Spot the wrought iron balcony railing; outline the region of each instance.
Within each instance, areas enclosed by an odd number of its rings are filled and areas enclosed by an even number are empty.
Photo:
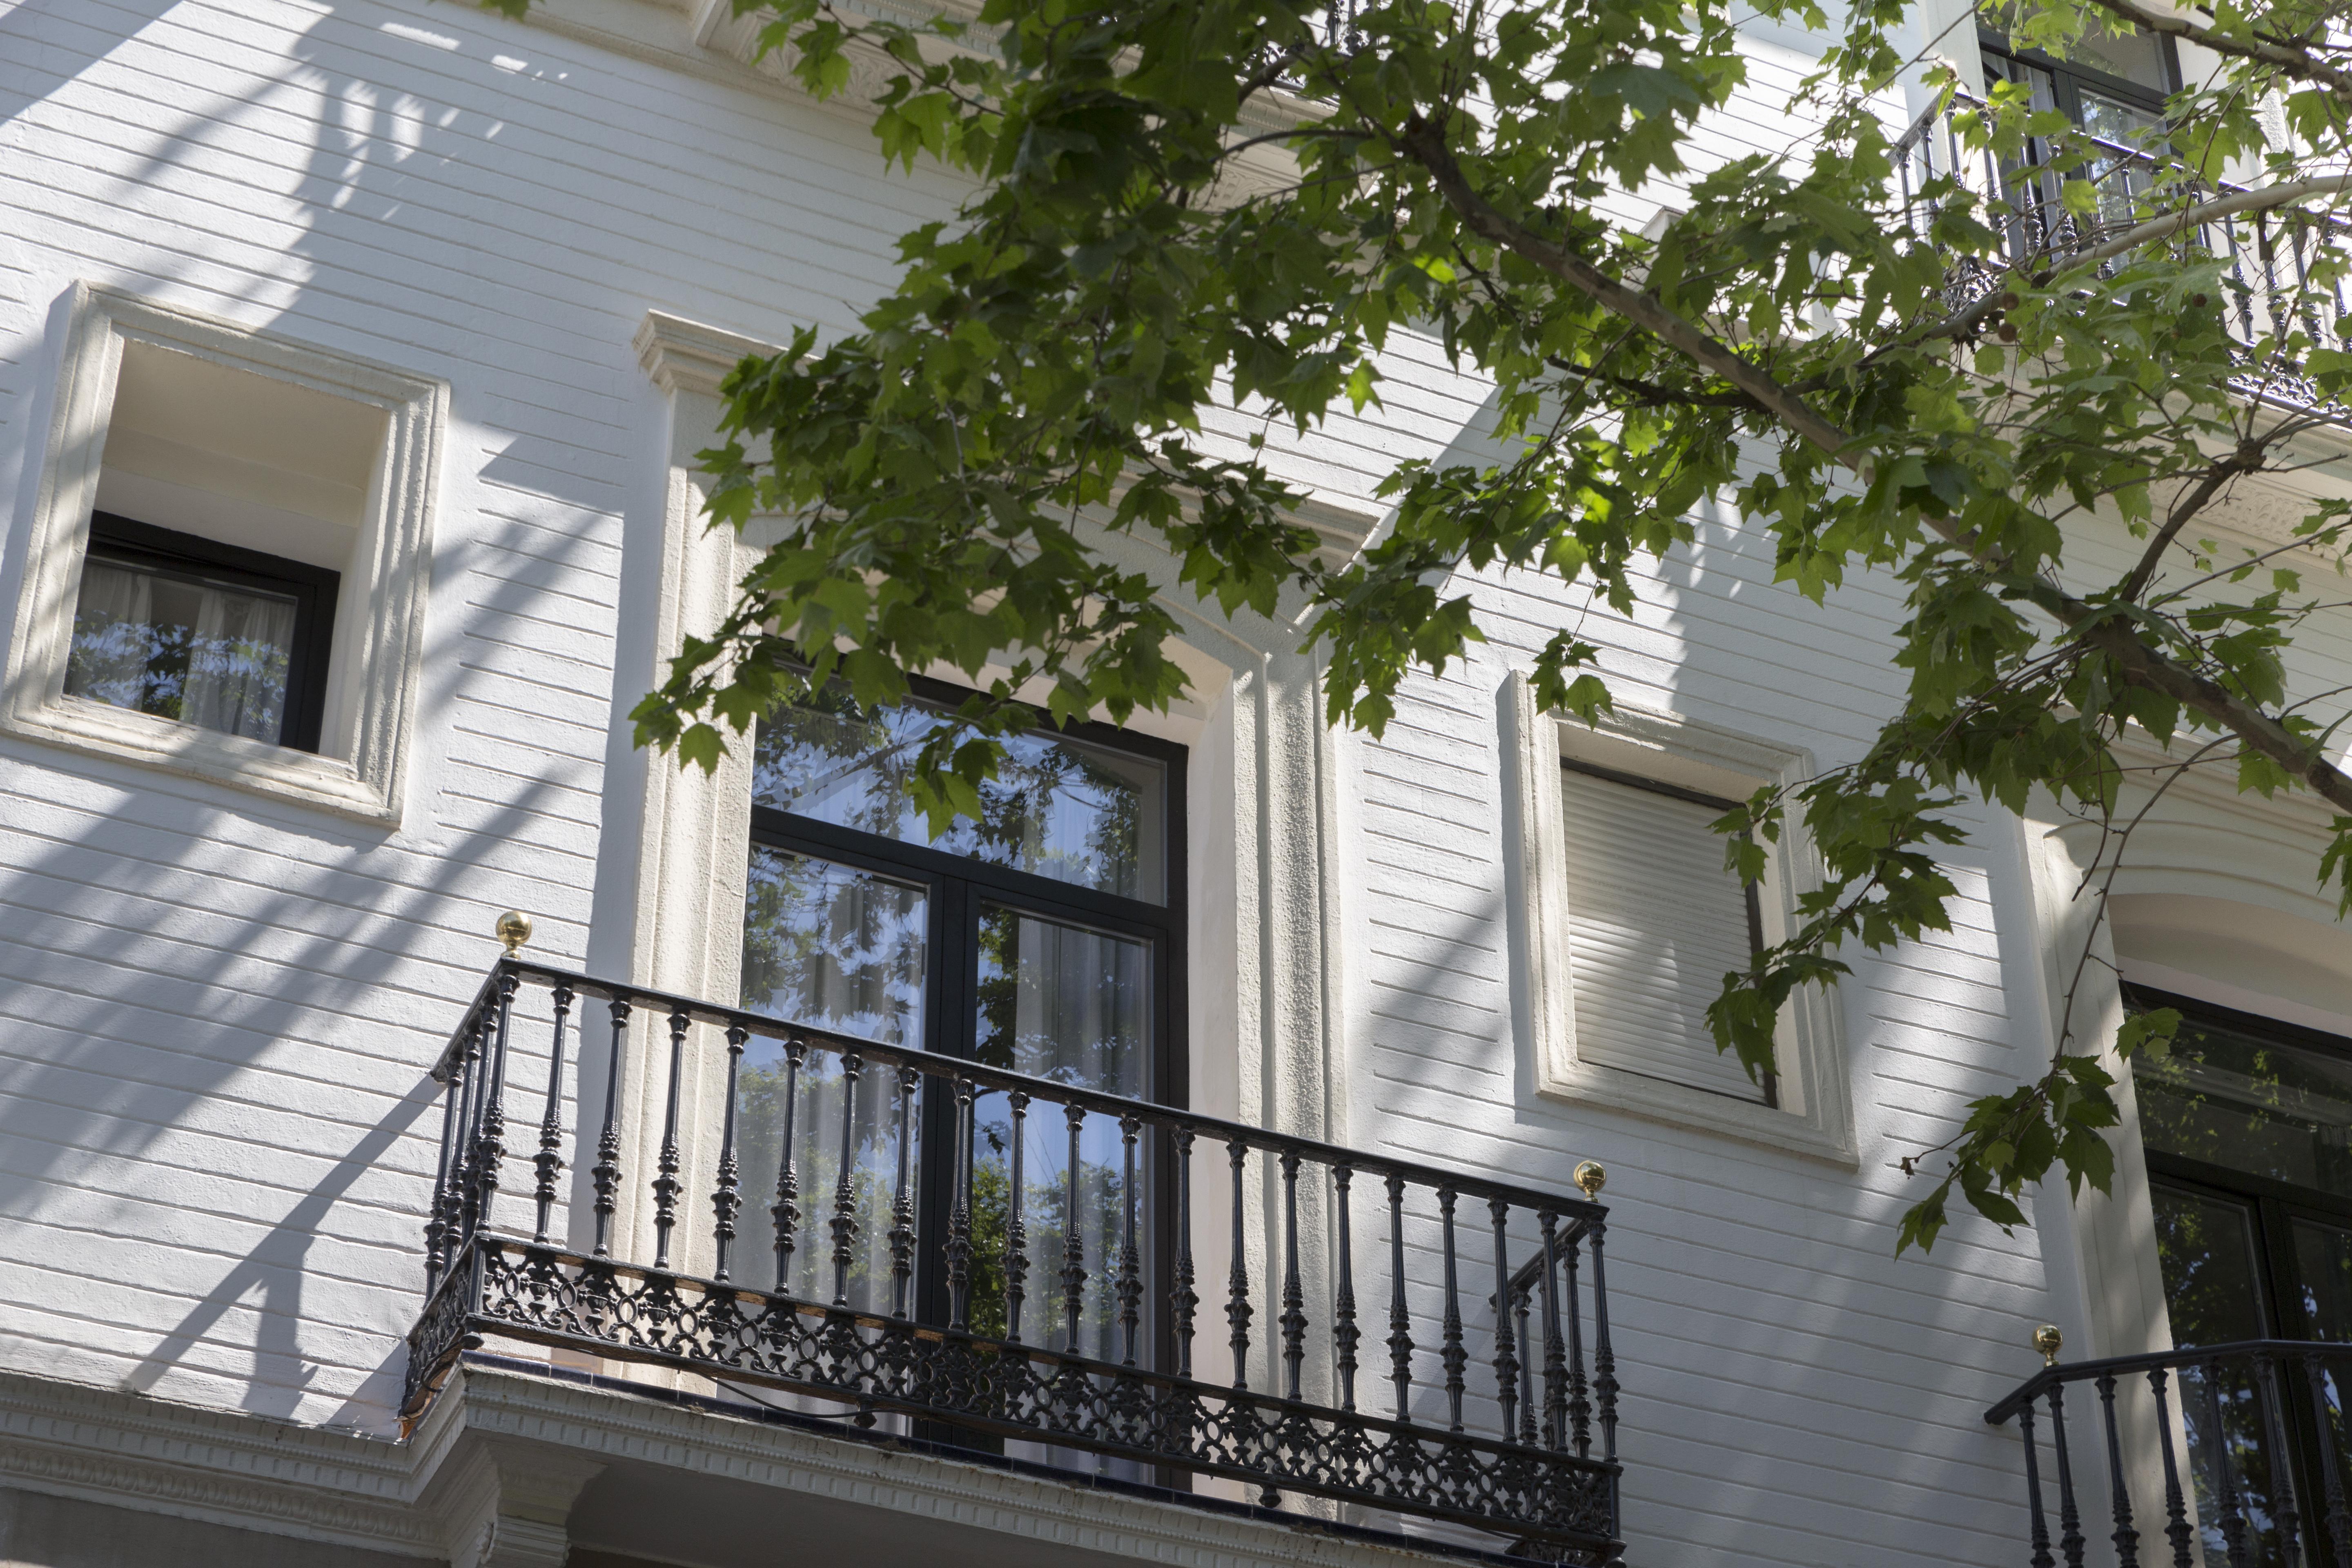
[[[2232,339],[2251,352],[2241,381],[2250,392],[2313,408],[2333,406],[2300,373],[2301,352],[2352,349],[2352,314],[2338,270],[2352,256],[2352,218],[2296,205],[2228,212],[2225,199],[2249,191],[2228,181],[2158,180],[2181,170],[2166,151],[2084,135],[2088,160],[2058,168],[2049,142],[2030,141],[2021,160],[1969,145],[1966,128],[1988,106],[1960,94],[1948,107],[1923,114],[1895,144],[1901,195],[1918,237],[1926,242],[1940,203],[1932,195],[1945,181],[1998,204],[1992,213],[2008,265],[2031,270],[2064,264],[2150,217],[2144,198],[2165,183],[2164,212],[2204,208],[2210,216],[2168,236],[2167,245],[2211,257],[2221,265],[2221,318]],[[1972,259],[1949,278],[1955,304],[1970,300],[2000,285],[2001,269]],[[2063,196],[2069,181],[2083,181],[2093,199],[2087,213],[2069,206]],[[2303,335],[2298,353],[2284,342],[2295,331]]]
[[[486,979],[435,1073],[444,1089],[440,1166],[425,1239],[426,1303],[410,1339],[407,1408],[421,1411],[463,1351],[499,1338],[679,1369],[965,1444],[1120,1463],[1139,1479],[1230,1478],[1270,1507],[1292,1491],[1496,1531],[1555,1561],[1603,1564],[1618,1560],[1618,1396],[1604,1281],[1605,1209],[1595,1202],[1294,1138],[983,1064],[800,1028],[768,1016],[596,981],[509,956]],[[659,1153],[629,1170],[618,1106],[661,1106]],[[611,1049],[577,1098],[565,1077],[591,1027]],[[1223,1320],[1220,1352],[1195,1343],[1209,1316]],[[1385,1358],[1358,1354],[1382,1330]],[[600,1123],[576,1126],[575,1100]]]
[[[2305,1563],[2352,1568],[2352,1512],[2347,1512],[2347,1394],[2352,1394],[2352,1345],[2294,1341],[2254,1341],[2047,1366],[1985,1414],[1993,1426],[2017,1420],[2022,1432],[2032,1568],[2081,1568],[2091,1534],[2105,1534],[2121,1568],[2168,1562],[2177,1568],[2301,1568]],[[2097,1401],[2094,1434],[2087,1444],[2069,1433],[2068,1389]],[[2091,1496],[2088,1524],[2076,1478]],[[2055,1355],[2055,1330],[2043,1330],[2046,1349]],[[2087,1414],[2079,1403],[2073,1416],[2079,1426]]]

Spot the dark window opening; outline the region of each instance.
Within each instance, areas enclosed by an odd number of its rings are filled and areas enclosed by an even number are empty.
[[[339,574],[330,570],[102,512],[94,513],[78,595],[64,686],[64,694],[306,752],[319,751]]]

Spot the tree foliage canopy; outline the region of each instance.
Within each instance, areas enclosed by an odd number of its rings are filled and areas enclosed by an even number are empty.
[[[1863,572],[1899,584],[1907,612],[1888,652],[1908,686],[1864,754],[1796,787],[1762,791],[1720,826],[1745,875],[1800,817],[1827,870],[1789,936],[1727,982],[1709,1020],[1752,1072],[1770,1065],[1774,1018],[1795,987],[1835,984],[1850,953],[1943,928],[1955,890],[1937,860],[1979,801],[2020,810],[2037,789],[2113,825],[2124,783],[2113,747],[2127,725],[2237,769],[2242,788],[2311,790],[2342,815],[2316,875],[2352,887],[2352,782],[2329,761],[2333,698],[2288,688],[2290,639],[2332,601],[2296,572],[2340,554],[2347,507],[2315,502],[2292,552],[2246,552],[2201,537],[2212,506],[2242,476],[2286,467],[2352,373],[2334,325],[2337,262],[2324,245],[2294,303],[2258,299],[2207,242],[2214,203],[2318,227],[2343,195],[2352,49],[2337,14],[2299,0],[2158,10],[2145,0],[2023,0],[1990,22],[2057,57],[2135,25],[2175,35],[2218,61],[2171,98],[2164,156],[2118,185],[2114,154],[2005,85],[1953,121],[2009,178],[1898,180],[1904,79],[1954,89],[1950,69],[1907,57],[1901,0],[1863,0],[1833,24],[1811,0],[1367,0],[1337,22],[1318,0],[987,0],[972,20],[874,21],[813,0],[738,0],[810,89],[842,91],[860,53],[887,61],[873,128],[887,160],[940,164],[971,182],[959,210],[902,239],[903,273],[851,334],[810,333],[731,376],[711,510],[723,523],[787,519],[719,634],[693,643],[636,714],[641,739],[705,765],[771,705],[835,678],[868,701],[899,696],[907,671],[953,666],[981,691],[926,746],[919,784],[934,816],[973,810],[1002,736],[1033,721],[1015,696],[1044,688],[1055,719],[1163,708],[1183,689],[1160,585],[1099,548],[1106,531],[1148,536],[1181,564],[1181,584],[1228,613],[1306,609],[1327,658],[1329,718],[1380,731],[1409,672],[1442,669],[1479,636],[1462,571],[1544,570],[1627,612],[1643,561],[1692,541],[1694,510],[1714,497],[1770,544],[1781,582],[1815,600]],[[1355,561],[1333,566],[1235,409],[1295,432],[1381,401],[1384,352],[1409,332],[1491,384],[1502,458],[1486,467],[1402,462],[1382,484],[1393,521]],[[2104,1186],[2115,1112],[2104,1049],[2164,1048],[2160,1016],[2112,1041],[2068,1033],[2048,1074],[1977,1104],[1958,1138],[1918,1157],[1925,1184],[1901,1242],[1931,1245],[1953,1188],[1994,1222],[2021,1223],[2021,1189],[2053,1171]],[[1791,110],[1790,144],[1723,159],[1703,127],[1748,85],[1740,26],[1754,19],[1814,31],[1828,47]],[[1591,720],[1611,704],[1599,650],[1570,631],[1543,647],[1532,677],[1547,705]]]

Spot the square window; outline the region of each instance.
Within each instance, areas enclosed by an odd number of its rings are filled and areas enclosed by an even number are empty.
[[[1752,888],[1726,868],[1726,840],[1711,826],[1761,785],[1799,784],[1812,771],[1804,752],[1675,715],[1621,707],[1596,729],[1542,711],[1526,676],[1513,672],[1498,695],[1509,774],[1505,804],[1509,839],[1515,1010],[1537,1093],[1851,1165],[1856,1161],[1837,998],[1801,987],[1778,1020],[1775,1071],[1759,1084],[1734,1058],[1718,1052],[1705,1016],[1728,973],[1790,932],[1801,898],[1820,879],[1801,820],[1789,821]]]
[[[397,821],[427,574],[433,476],[448,395],[442,383],[86,283],[77,289],[9,658],[0,727],[24,737],[233,784],[379,823]]]

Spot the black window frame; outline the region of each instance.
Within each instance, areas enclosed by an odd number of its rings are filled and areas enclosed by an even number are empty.
[[[1161,902],[1111,895],[944,849],[800,816],[752,799],[747,852],[759,846],[850,866],[925,889],[927,959],[920,1049],[950,1059],[971,1059],[977,1034],[981,906],[994,903],[1147,943],[1150,952],[1152,1056],[1144,1099],[1179,1110],[1187,1104],[1191,1073],[1187,1038],[1187,746],[1096,721],[1056,725],[1040,710],[1040,731],[1157,763],[1163,769]],[[924,1321],[946,1321],[944,1261],[927,1247],[916,1259],[916,1316]],[[942,1172],[927,1162],[919,1182],[923,1235],[945,1235],[950,1194]],[[953,1147],[952,1104],[927,1087],[921,1106],[923,1148]],[[972,694],[965,689],[926,678],[912,678],[909,696],[919,703],[951,710]],[[1154,1279],[1172,1279],[1174,1237],[1156,1225],[1146,1253]],[[1164,1311],[1153,1310],[1149,1335],[1163,1366],[1172,1364],[1172,1329]],[[1173,1158],[1164,1150],[1146,1162],[1146,1179],[1161,1193],[1173,1190]],[[1147,1289],[1147,1302],[1159,1303],[1165,1291]],[[1147,1198],[1140,1212],[1154,1215],[1160,1207]]]
[[[83,561],[84,572],[91,560],[120,563],[185,583],[209,584],[294,598],[296,607],[279,733],[273,744],[314,754],[320,750],[341,574],[333,570],[148,523],[116,513],[93,510]],[[75,596],[78,619],[82,580],[78,578]]]
[[[2084,121],[2080,94],[2086,86],[2104,95],[2119,99],[2162,120],[2168,96],[2180,89],[2181,75],[2177,48],[2169,36],[2158,35],[2157,39],[2168,85],[2160,90],[2126,78],[2118,77],[2079,59],[2063,61],[2038,49],[2018,47],[1997,31],[1979,29],[1979,47],[1983,56],[2009,60],[2050,74],[2057,107],[2078,128]]]

